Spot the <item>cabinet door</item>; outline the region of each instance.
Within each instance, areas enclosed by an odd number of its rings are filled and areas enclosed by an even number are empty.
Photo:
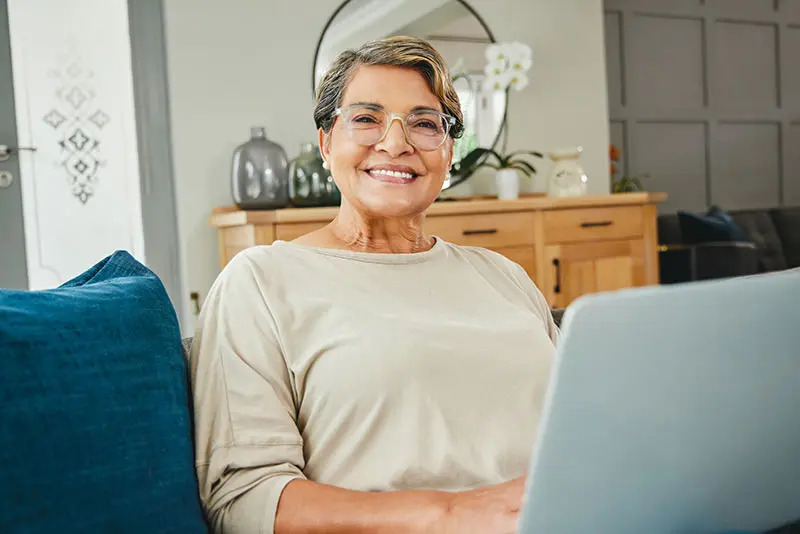
[[[568,306],[572,301],[584,294],[621,289],[645,284],[645,277],[643,261],[643,240],[630,240],[606,241],[590,243],[550,245],[545,248],[545,271],[541,288],[551,307],[562,308]]]

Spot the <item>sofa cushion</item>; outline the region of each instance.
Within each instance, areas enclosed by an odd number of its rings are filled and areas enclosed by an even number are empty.
[[[670,213],[657,216],[657,224],[658,242],[661,244],[669,244],[671,245],[683,243],[681,232],[680,223],[678,215]]]
[[[771,210],[770,214],[776,231],[779,236],[785,259],[787,268],[791,268],[800,267],[800,207],[792,208],[778,208]]]
[[[41,291],[0,290],[0,461],[4,478],[0,490],[0,530],[4,533],[66,533],[89,532],[142,533],[206,533],[194,469],[187,371],[181,352],[181,342],[177,319],[160,279],[128,254],[119,251],[59,288]]]
[[[732,213],[732,217],[736,222],[746,233],[750,241],[756,245],[759,251],[759,263],[761,272],[781,270],[786,268],[786,262],[781,241],[768,210],[749,210]]]
[[[707,213],[702,214],[683,211],[677,211],[683,244],[694,244],[714,242],[747,241],[747,236],[731,217],[724,211],[718,207],[712,206]]]

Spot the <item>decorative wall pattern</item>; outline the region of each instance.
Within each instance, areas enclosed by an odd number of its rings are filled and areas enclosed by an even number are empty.
[[[800,153],[795,142],[800,117],[800,0],[604,0],[611,142],[623,148],[622,171],[637,174],[650,173],[644,187],[667,192],[671,197],[660,209],[667,211],[678,209],[701,210],[714,203],[730,210],[800,204]]]
[[[20,172],[29,281],[31,290],[56,286],[78,274],[116,250],[127,250],[144,262],[144,250],[138,153],[133,95],[127,0],[36,0],[8,0],[13,71],[19,144],[34,147],[38,150],[20,155]],[[91,24],[91,31],[87,31],[86,20],[103,22]]]
[[[83,205],[94,195],[94,187],[99,177],[100,167],[105,165],[100,147],[101,143],[101,131],[110,120],[109,115],[95,106],[95,94],[92,84],[94,74],[83,62],[77,54],[70,54],[60,68],[51,70],[49,74],[57,83],[55,90],[55,105],[42,119],[59,133],[58,143],[61,148],[61,163],[69,178],[70,191]]]

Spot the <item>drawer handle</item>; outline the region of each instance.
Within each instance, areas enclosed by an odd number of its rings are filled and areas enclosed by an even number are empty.
[[[613,221],[607,220],[605,221],[583,222],[579,225],[583,228],[600,227],[611,226],[613,223]]]
[[[555,295],[561,293],[561,278],[560,259],[553,259],[552,262],[555,268],[556,280],[554,290]]]
[[[462,234],[465,236],[472,235],[487,235],[499,233],[497,229],[483,229],[481,230],[463,230]]]

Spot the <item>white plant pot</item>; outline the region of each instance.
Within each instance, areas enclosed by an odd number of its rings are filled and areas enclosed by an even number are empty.
[[[513,200],[518,198],[520,189],[518,173],[516,169],[506,168],[497,171],[495,176],[497,195],[500,200]]]

